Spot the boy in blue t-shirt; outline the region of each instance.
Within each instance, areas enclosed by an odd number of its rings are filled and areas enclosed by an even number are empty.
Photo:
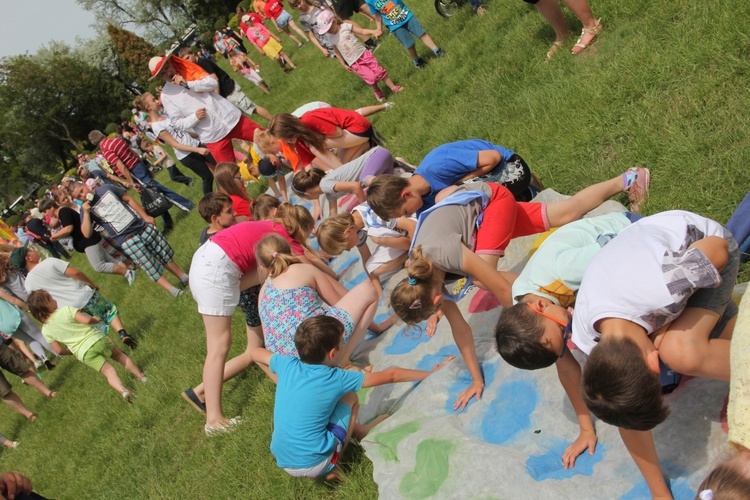
[[[473,179],[500,184],[507,188],[517,201],[529,201],[528,192],[532,177],[529,167],[523,159],[513,151],[480,139],[470,139],[441,145],[429,152],[411,177],[403,178],[391,175],[379,175],[374,178],[367,192],[368,203],[378,215],[388,212],[385,205],[391,206],[394,200],[403,199],[403,208],[405,213],[418,215],[435,205],[435,198],[442,189]],[[380,199],[387,200],[385,204],[381,203]],[[537,179],[537,186],[542,187]]]
[[[375,36],[379,37],[382,33],[383,22],[404,47],[412,59],[414,64],[418,68],[423,68],[427,63],[417,54],[414,37],[420,38],[425,45],[432,50],[436,56],[441,56],[446,53],[436,45],[430,36],[423,28],[416,17],[401,0],[365,0],[374,16],[377,27]]]
[[[276,354],[262,348],[255,348],[251,352],[254,362],[269,366],[277,385],[274,412],[274,427],[270,448],[279,466],[294,477],[324,477],[328,479],[341,479],[334,469],[343,450],[352,436],[360,440],[376,425],[389,416],[382,415],[368,424],[357,424],[358,399],[356,393],[362,388],[397,382],[420,381],[427,377],[431,372],[398,368],[390,368],[381,372],[365,373],[340,369],[336,365],[343,342],[344,327],[339,320],[328,316],[317,316],[303,321],[297,329],[294,339],[300,358]],[[452,356],[431,371],[436,371],[452,360]]]

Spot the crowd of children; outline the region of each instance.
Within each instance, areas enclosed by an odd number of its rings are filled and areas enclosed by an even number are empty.
[[[638,216],[648,198],[650,170],[637,166],[552,204],[531,201],[542,184],[517,152],[478,138],[438,145],[415,170],[388,152],[365,113],[311,103],[309,110],[273,115],[265,131],[218,93],[220,84],[188,54],[185,59],[169,56],[150,63],[152,77],[162,76],[166,83],[160,98],[146,92],[134,101],[152,135],[136,143],[154,167],[166,167],[173,181],[190,185],[193,179],[174,172],[176,163],[160,144],[170,144],[179,160],[202,178],[204,192],[197,209],[206,223],[187,274],[177,265],[167,237],[153,225],[156,214],[126,191],[138,185],[141,195],[152,185],[148,168],[124,140],[91,133],[92,144],[111,149],[112,172],[81,155],[81,176],[93,182],[68,181],[62,197],[41,202],[40,210],[60,223],[59,236],[35,235],[56,256],[42,260],[34,248],[22,246],[0,255],[0,330],[18,344],[28,343],[33,355],[0,345],[0,365],[51,399],[58,395],[37,379],[29,359],[54,368],[50,358],[71,354],[98,372],[128,402],[134,396],[119,377],[111,359],[144,383],[147,376],[106,336],[110,325],[131,350],[139,344],[125,329],[116,305],[103,297],[92,280],[57,257],[54,241],[70,235],[72,248],[85,252],[98,272],[122,274],[132,284],[136,266],[177,299],[188,286],[201,316],[207,339],[201,382],[181,394],[205,418],[204,433],[212,437],[242,428],[242,417],[226,418],[222,404],[222,384],[255,364],[277,384],[271,450],[279,466],[294,477],[341,479],[338,460],[351,438],[361,438],[388,415],[364,424],[357,422],[357,391],[365,387],[425,379],[431,372],[398,368],[376,371],[353,354],[369,329],[378,336],[395,322],[393,316],[378,324],[373,320],[387,280],[406,270],[386,301],[405,324],[426,323],[429,336],[444,315],[472,380],[452,403],[458,411],[483,394],[485,382],[477,357],[472,329],[456,305],[474,285],[491,293],[503,307],[495,332],[497,350],[506,362],[522,370],[554,366],[579,422],[580,436],[563,452],[562,466],[573,467],[579,454],[598,445],[591,415],[619,428],[623,441],[655,497],[670,497],[650,431],[669,415],[659,374],[667,368],[685,375],[732,381],[730,436],[739,453],[709,477],[701,491],[720,491],[732,473],[747,483],[748,457],[747,421],[736,416],[747,408],[746,372],[747,322],[739,322],[731,293],[738,273],[739,249],[731,234],[721,224],[691,212],[671,211],[644,217]],[[302,13],[298,27],[279,0],[255,0],[252,12],[241,12],[241,31],[260,53],[278,61],[285,72],[295,68],[278,38],[263,25],[263,17],[301,46],[291,29],[362,78],[383,102],[382,80],[394,94],[401,91],[371,52],[368,38],[381,36],[384,23],[419,68],[426,63],[415,50],[416,36],[438,56],[444,54],[401,0],[365,0],[377,29],[367,29],[328,8],[296,0],[291,5]],[[511,239],[544,232],[560,228],[546,239],[519,275],[497,270]],[[368,278],[348,291],[330,265],[331,259],[357,246]],[[225,36],[217,37],[233,67],[267,93],[270,89],[256,71],[258,66]],[[232,316],[238,305],[244,313],[248,341],[243,352],[227,361],[232,342]],[[631,211],[578,220],[611,197],[626,193]],[[243,168],[268,179],[273,192],[253,199],[246,190]],[[2,399],[29,420],[37,419],[0,375]],[[231,162],[234,137],[250,142],[246,164]],[[294,195],[314,202],[314,213],[289,201],[287,174]],[[579,45],[588,45],[601,27],[585,27]],[[104,237],[128,259],[106,257]],[[193,203],[165,188],[161,192],[169,196],[189,210]],[[583,369],[570,352],[573,346],[588,358]],[[41,330],[21,309],[29,311],[42,325]],[[329,202],[327,214],[320,206],[321,196]],[[17,446],[0,434],[4,447]],[[174,286],[165,271],[179,280]]]

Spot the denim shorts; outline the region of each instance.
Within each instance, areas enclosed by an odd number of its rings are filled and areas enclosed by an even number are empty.
[[[284,28],[288,25],[289,21],[293,19],[291,15],[285,10],[284,9],[281,13],[275,20],[278,27],[283,29]]]
[[[415,37],[419,38],[426,34],[426,32],[421,25],[416,17],[412,15],[412,17],[404,24],[392,31],[392,33],[407,50],[415,45]]]

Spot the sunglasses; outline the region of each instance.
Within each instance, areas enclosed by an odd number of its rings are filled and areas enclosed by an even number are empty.
[[[539,315],[551,320],[560,326],[563,340],[563,348],[562,353],[557,357],[562,358],[564,355],[566,350],[565,347],[571,335],[572,329],[572,319],[570,322],[566,322],[558,318],[551,315],[547,314],[542,311],[535,308],[531,303],[527,303],[527,306],[534,312]]]

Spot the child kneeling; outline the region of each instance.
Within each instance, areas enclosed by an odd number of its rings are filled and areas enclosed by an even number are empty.
[[[100,318],[89,316],[70,306],[58,308],[57,303],[46,290],[36,290],[29,295],[27,302],[33,316],[43,324],[42,333],[58,354],[73,354],[83,363],[101,373],[105,376],[110,386],[120,393],[125,400],[129,401],[134,391],[126,390],[113,366],[106,360],[111,359],[122,365],[142,382],[146,382],[147,378],[129,357],[112,344],[106,336],[91,326],[100,322]]]
[[[263,348],[253,348],[251,355],[256,363],[268,365],[277,382],[271,450],[279,466],[292,476],[333,479],[340,478],[334,470],[344,449],[352,436],[360,440],[376,425],[388,416],[382,415],[368,424],[357,424],[358,400],[356,392],[363,388],[397,382],[420,381],[427,377],[431,372],[398,368],[390,368],[381,372],[366,373],[343,370],[334,366],[343,346],[344,328],[340,320],[327,316],[317,316],[304,320],[296,330],[294,341],[300,358],[274,354]],[[454,358],[450,358],[434,368],[433,372],[441,368]]]

